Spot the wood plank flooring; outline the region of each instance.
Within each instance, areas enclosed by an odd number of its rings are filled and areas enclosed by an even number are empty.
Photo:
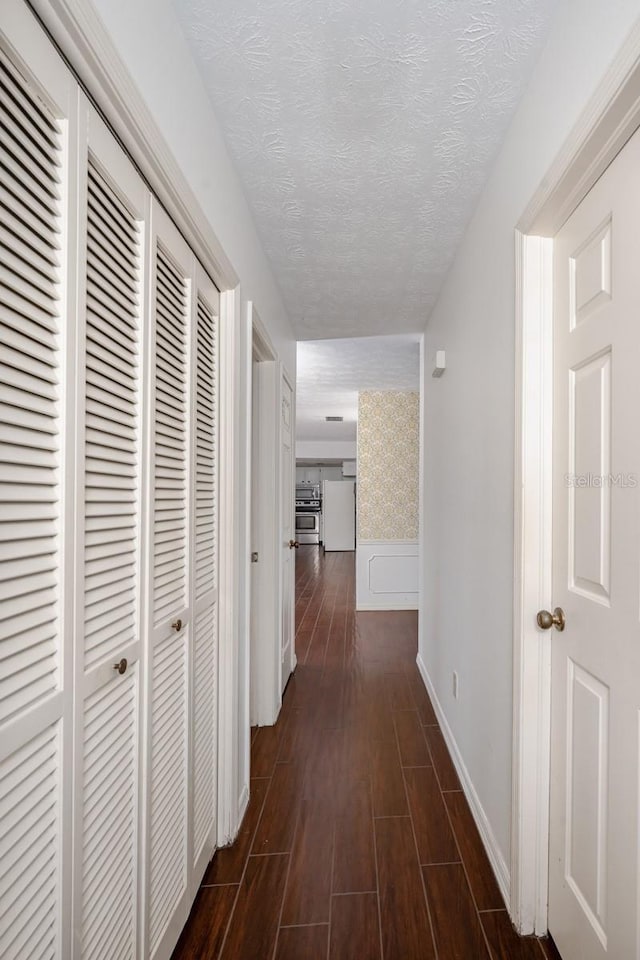
[[[301,547],[296,564],[296,648],[299,665],[286,690],[280,717],[275,727],[252,730],[251,800],[235,845],[216,852],[172,960],[544,960],[557,956],[550,942],[518,937],[514,932],[417,667],[417,615],[413,612],[355,613],[353,553],[323,555],[317,547]]]

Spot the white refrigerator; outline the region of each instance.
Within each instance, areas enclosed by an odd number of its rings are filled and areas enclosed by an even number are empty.
[[[355,481],[346,480],[342,481],[334,481],[326,480],[323,484],[322,511],[323,543],[325,551],[355,551],[355,526],[356,510]]]

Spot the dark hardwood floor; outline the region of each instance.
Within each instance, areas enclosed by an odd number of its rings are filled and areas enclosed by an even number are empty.
[[[298,666],[286,690],[281,715],[275,727],[252,730],[251,800],[238,837],[232,847],[217,851],[172,960],[529,960],[558,960],[550,943],[515,935],[417,667],[417,616],[414,612],[354,613],[354,554],[324,554],[316,547],[305,547],[298,552],[296,571],[296,646]]]

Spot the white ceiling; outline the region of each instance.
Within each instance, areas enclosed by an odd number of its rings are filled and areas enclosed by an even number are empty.
[[[477,200],[491,162],[542,47],[557,0],[174,0],[220,121],[298,337],[307,339],[422,330]]]
[[[303,341],[298,344],[297,363],[296,436],[297,440],[355,440],[358,405],[358,392],[365,389],[386,390],[419,390],[419,335],[410,335],[314,341]],[[343,423],[327,423],[324,419],[326,415],[342,415],[345,419]]]

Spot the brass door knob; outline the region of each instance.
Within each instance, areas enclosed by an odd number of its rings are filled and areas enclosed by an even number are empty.
[[[296,540],[291,539],[290,541],[289,539],[289,549],[297,549],[299,546],[299,542]]]
[[[565,614],[561,607],[556,607],[552,613],[546,610],[540,610],[537,615],[537,622],[539,627],[544,630],[549,630],[553,625],[559,631],[565,630],[566,620]]]
[[[177,632],[179,632],[182,628],[182,621],[179,617],[171,623],[171,627]]]
[[[127,668],[128,662],[126,658],[122,658],[119,662],[113,664],[113,669],[121,675],[125,673]]]

